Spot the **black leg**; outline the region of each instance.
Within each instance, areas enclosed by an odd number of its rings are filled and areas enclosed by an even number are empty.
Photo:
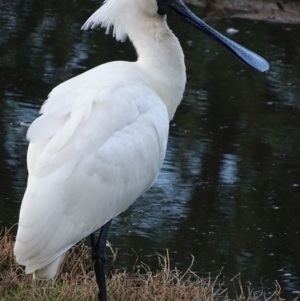
[[[99,301],[107,301],[107,295],[105,275],[105,263],[107,258],[106,257],[106,244],[108,236],[109,230],[112,220],[110,220],[104,225],[100,228],[100,232],[96,242],[96,236],[95,232],[90,235],[92,251],[92,258],[94,265],[94,269],[96,277],[97,284],[99,289],[98,298],[99,296]]]

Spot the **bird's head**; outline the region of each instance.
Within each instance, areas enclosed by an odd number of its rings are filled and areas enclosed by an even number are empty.
[[[108,33],[112,27],[113,29],[113,34],[117,40],[124,41],[127,36],[125,24],[130,24],[135,26],[139,26],[137,20],[162,18],[164,20],[165,16],[173,12],[182,20],[199,30],[206,35],[215,40],[225,47],[246,64],[255,69],[261,72],[267,72],[269,69],[269,64],[262,57],[240,45],[219,33],[195,15],[191,11],[183,2],[182,0],[106,0],[103,6],[92,15],[83,26],[83,29],[93,28],[99,26],[106,27]]]
[[[170,5],[172,1],[173,0],[157,0],[157,8],[158,6],[157,12],[158,14],[163,15],[167,14],[171,12],[171,8]]]

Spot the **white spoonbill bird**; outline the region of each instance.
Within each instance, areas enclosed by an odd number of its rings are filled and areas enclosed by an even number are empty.
[[[198,18],[179,0],[107,0],[84,24],[83,29],[94,28],[98,26],[105,27],[108,33],[112,28],[116,40],[123,41],[129,36],[139,56],[136,62],[115,61],[101,65],[61,84],[53,89],[40,111],[41,115],[30,126],[27,136],[30,141],[27,158],[29,177],[21,207],[18,230],[14,252],[19,264],[26,266],[26,273],[34,273],[34,277],[43,278],[54,277],[66,251],[79,241],[91,234],[92,255],[99,291],[99,298],[103,301],[107,299],[106,294],[104,269],[105,257],[105,245],[111,220],[126,209],[154,183],[164,160],[167,145],[169,124],[183,96],[186,80],[184,56],[178,40],[169,28],[166,21],[166,15],[173,11],[182,19],[219,42],[247,64],[261,72],[266,72],[269,68],[268,63],[261,57],[225,37],[210,27]],[[93,232],[100,228],[100,234],[96,242]]]

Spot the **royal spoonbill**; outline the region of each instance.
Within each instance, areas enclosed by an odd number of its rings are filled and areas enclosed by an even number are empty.
[[[105,257],[105,246],[111,221],[117,215],[126,209],[154,183],[164,160],[167,144],[169,124],[183,96],[186,80],[184,56],[178,40],[169,28],[165,16],[174,11],[180,18],[220,43],[248,65],[261,72],[266,72],[270,67],[264,59],[220,34],[197,17],[183,4],[182,0],[107,0],[83,25],[84,30],[98,26],[105,27],[108,33],[111,29],[116,40],[123,41],[129,36],[139,56],[136,62],[115,61],[101,65],[61,84],[53,89],[40,111],[41,115],[30,126],[27,135],[30,142],[27,155],[28,181],[20,211],[19,224],[14,251],[18,263],[26,267],[26,273],[33,273],[36,278],[50,278],[54,277],[66,251],[83,238],[91,235],[92,255],[99,292],[99,300],[107,301],[104,269]],[[97,239],[93,233],[100,228],[100,233]]]

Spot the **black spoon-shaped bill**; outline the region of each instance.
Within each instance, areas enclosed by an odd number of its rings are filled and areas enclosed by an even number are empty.
[[[263,73],[267,72],[269,69],[269,65],[267,61],[263,58],[257,54],[253,52],[233,41],[221,34],[203,21],[190,11],[186,5],[180,0],[174,0],[169,3],[171,9],[176,13],[186,22],[192,25],[196,28],[204,33],[204,34],[217,41],[228,49],[234,54],[241,60],[248,65],[257,70]]]

